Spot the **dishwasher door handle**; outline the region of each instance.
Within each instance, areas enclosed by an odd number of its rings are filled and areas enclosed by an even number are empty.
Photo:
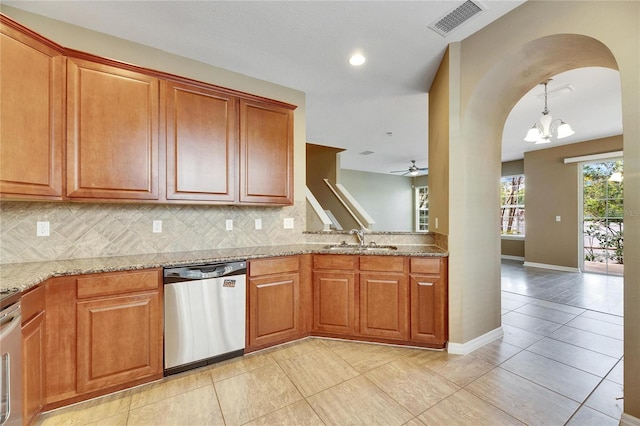
[[[0,333],[5,333],[2,330],[6,324],[8,324],[16,318],[20,316],[21,312],[21,308],[20,303],[17,303],[5,309],[0,315]]]

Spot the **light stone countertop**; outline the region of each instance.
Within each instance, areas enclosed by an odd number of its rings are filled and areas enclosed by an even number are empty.
[[[401,256],[436,257],[448,257],[448,251],[434,245],[397,245],[398,249],[391,251],[330,250],[324,248],[326,244],[297,244],[293,245],[281,245],[219,249],[183,252],[173,252],[125,256],[93,258],[8,264],[0,264],[0,289],[15,289],[23,291],[35,286],[49,278],[63,276],[164,267],[171,267],[183,265],[254,259],[270,257],[306,254],[345,254]]]

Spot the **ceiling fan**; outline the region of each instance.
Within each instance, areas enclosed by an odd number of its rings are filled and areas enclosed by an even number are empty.
[[[415,176],[419,174],[420,172],[424,171],[428,171],[428,168],[420,168],[416,166],[416,162],[415,160],[411,160],[411,165],[408,169],[404,170],[396,171],[392,171],[389,173],[402,173],[402,176],[410,175],[411,176]]]

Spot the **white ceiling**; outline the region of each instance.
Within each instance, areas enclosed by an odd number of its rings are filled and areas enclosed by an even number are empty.
[[[503,131],[502,160],[507,161],[523,158],[523,152],[622,134],[622,104],[619,72],[608,68],[591,67],[571,70],[554,76],[548,84],[548,108],[552,117],[569,123],[575,132],[572,136],[559,140],[553,138],[551,144],[537,145],[523,140],[529,128],[541,118],[544,107],[544,88],[541,84],[533,88],[515,105],[507,119]],[[574,90],[553,92],[554,90],[568,85]]]
[[[427,166],[428,90],[448,43],[460,41],[521,4],[523,0],[498,1],[483,0],[487,10],[470,19],[444,38],[427,27],[464,1],[113,1],[19,1],[4,0],[3,4],[157,48],[240,73],[306,92],[307,142],[348,149],[340,156],[344,168],[386,173],[410,167],[410,160],[416,160],[418,168]],[[567,142],[574,142],[621,133],[621,108],[619,80],[615,71],[599,69],[590,71],[578,70],[557,76],[550,85],[570,83],[576,91],[548,100],[552,115],[571,124],[576,132]],[[527,130],[539,118],[544,102],[529,93],[514,109],[505,126],[503,142],[503,160],[522,158],[523,152],[535,146],[521,142]],[[362,51],[368,60],[361,68],[348,65],[348,58],[354,51]],[[362,151],[374,151],[372,155],[360,156]],[[541,92],[541,86],[531,92]]]

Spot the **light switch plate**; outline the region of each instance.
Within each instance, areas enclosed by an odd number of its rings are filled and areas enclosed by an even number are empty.
[[[555,217],[555,221],[557,222],[561,222],[561,215],[560,217],[559,215]]]
[[[261,230],[262,228],[262,220],[260,218],[256,218],[255,221],[255,229],[257,230]]]
[[[233,220],[231,219],[227,219],[225,222],[226,230],[229,231],[233,230]]]
[[[292,218],[284,218],[284,222],[283,225],[284,229],[294,229],[294,219]]]
[[[153,223],[153,233],[162,233],[162,220],[154,220]]]

